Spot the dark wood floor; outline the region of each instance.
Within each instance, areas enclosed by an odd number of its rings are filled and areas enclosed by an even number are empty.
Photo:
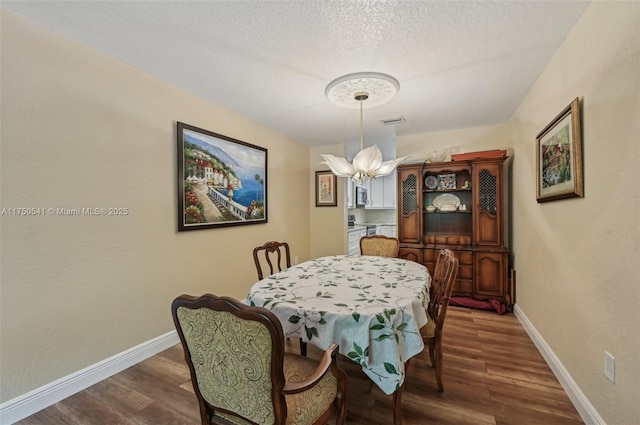
[[[575,425],[584,423],[552,373],[516,318],[511,314],[500,316],[492,312],[450,306],[445,324],[443,376],[445,389],[442,394],[436,390],[434,375],[426,351],[412,359],[403,397],[403,425],[441,424],[462,425],[502,424],[523,425]],[[181,345],[177,345],[21,421],[19,425],[113,425],[193,425],[201,423]],[[344,361],[341,366],[348,372],[348,425],[387,425],[392,423],[392,398],[371,385],[358,366]],[[317,350],[309,346],[311,356],[317,355]],[[296,341],[292,341],[291,350],[296,350]]]

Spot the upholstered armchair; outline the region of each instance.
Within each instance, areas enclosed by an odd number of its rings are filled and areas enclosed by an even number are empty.
[[[346,374],[338,368],[336,358],[339,348],[334,344],[325,351],[319,362],[309,358],[285,352],[283,331],[280,323],[273,313],[264,308],[246,306],[234,299],[207,294],[198,298],[186,295],[176,298],[172,304],[172,316],[184,350],[194,389],[200,408],[202,424],[229,424],[250,425],[255,424],[298,425],[325,424],[337,411],[337,424],[343,425],[345,417]]]

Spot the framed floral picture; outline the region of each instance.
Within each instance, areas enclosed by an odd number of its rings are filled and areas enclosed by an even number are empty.
[[[583,197],[583,175],[580,104],[577,97],[545,127],[536,137],[536,149],[537,199],[538,203],[566,198]]]
[[[228,226],[267,223],[267,149],[183,123],[177,122],[178,179],[178,231],[205,229]]]
[[[315,177],[316,207],[329,206],[337,206],[337,177],[330,171],[315,171],[316,179]]]

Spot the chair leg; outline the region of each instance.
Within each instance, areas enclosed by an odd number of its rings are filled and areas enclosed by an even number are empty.
[[[435,349],[434,338],[431,338],[427,340],[427,341],[429,352],[432,367],[436,368],[436,364]]]
[[[300,347],[300,351],[301,355],[306,357],[307,355],[307,343],[300,339],[299,341]]]
[[[337,369],[339,377],[338,382],[337,407],[337,414],[336,425],[343,425],[346,419],[347,411],[347,376],[345,372],[341,369]]]
[[[438,338],[435,342],[435,373],[438,391],[443,392],[442,371],[442,353],[441,340]]]

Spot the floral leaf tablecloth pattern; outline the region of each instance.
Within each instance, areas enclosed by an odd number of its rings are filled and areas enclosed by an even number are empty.
[[[300,338],[325,350],[332,342],[339,344],[340,352],[361,366],[364,372],[387,394],[392,394],[404,381],[404,364],[411,357],[421,352],[424,347],[418,330],[428,322],[425,308],[429,300],[430,276],[425,266],[407,260],[383,257],[339,255],[310,260],[268,277],[254,284],[247,298],[247,304],[268,308],[279,318],[286,336]]]

